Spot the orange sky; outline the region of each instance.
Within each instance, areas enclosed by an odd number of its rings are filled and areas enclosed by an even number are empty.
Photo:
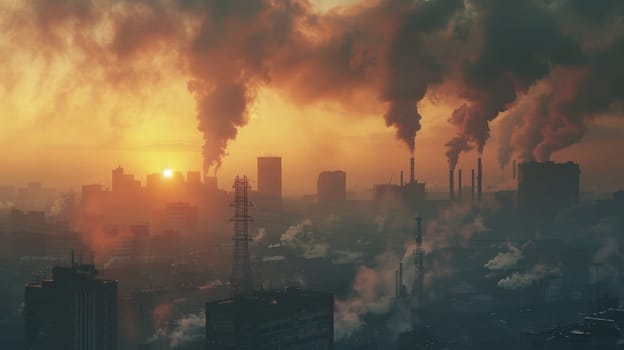
[[[96,68],[87,75],[74,75],[75,63],[80,53],[69,50],[66,54],[49,61],[36,48],[19,46],[8,33],[0,34],[0,53],[11,51],[10,60],[0,72],[0,170],[0,184],[20,185],[35,179],[63,189],[76,188],[85,183],[110,184],[110,170],[119,165],[143,180],[146,174],[170,167],[176,170],[201,170],[202,162],[201,152],[202,138],[197,129],[195,101],[187,88],[188,77],[174,69],[173,58],[167,55],[145,58],[145,71],[158,67],[160,74],[137,85],[99,88],[100,71]],[[238,137],[228,145],[228,153],[218,174],[221,188],[228,188],[235,174],[246,174],[255,179],[255,157],[266,154],[283,156],[283,181],[285,195],[298,195],[315,192],[317,174],[322,170],[341,169],[346,171],[349,190],[363,190],[372,187],[372,183],[398,182],[399,170],[408,170],[409,153],[405,145],[395,139],[395,128],[387,128],[381,116],[385,107],[381,102],[373,100],[355,113],[333,103],[314,103],[299,107],[282,92],[270,87],[262,87],[252,106],[248,124],[239,130]],[[624,184],[624,166],[619,153],[612,150],[624,147],[622,138],[623,122],[608,116],[597,118],[583,142],[553,155],[556,161],[571,160],[580,162],[583,171],[582,184],[585,189],[615,189]],[[419,105],[423,117],[422,128],[416,138],[416,173],[418,179],[441,188],[446,187],[448,168],[444,145],[455,130],[446,120],[459,101],[430,92]],[[509,187],[511,171],[501,172],[496,162],[497,124],[495,120],[492,135],[485,149],[484,169],[486,186]],[[477,154],[471,152],[461,157],[458,167],[464,169],[466,183]],[[324,9],[331,7],[333,1],[320,1],[318,7]],[[614,132],[605,136],[605,129]],[[84,82],[84,76],[94,80]]]

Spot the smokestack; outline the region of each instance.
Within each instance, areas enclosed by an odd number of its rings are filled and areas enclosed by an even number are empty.
[[[404,178],[403,176],[404,174],[402,170],[400,173],[400,184],[402,188],[404,185]]]
[[[462,171],[460,168],[458,171],[458,199],[461,203],[462,199],[462,194],[463,190],[462,183]]]
[[[395,298],[398,298],[399,296],[400,287],[399,286],[399,271],[397,270],[395,270]]]
[[[415,182],[414,167],[414,158],[413,155],[410,159],[410,183],[414,183]]]
[[[412,331],[418,336],[420,335],[422,320],[423,295],[424,279],[424,269],[423,262],[424,252],[422,248],[422,228],[421,226],[422,218],[418,217],[416,219],[417,223],[416,240],[416,248],[414,252],[414,260],[416,271],[412,293],[413,296],[416,296],[416,307],[412,309],[413,314],[412,321]]]
[[[513,161],[513,166],[512,173],[513,175],[512,174],[514,181],[516,178],[516,176],[517,166],[515,158]]]
[[[449,198],[450,200],[454,200],[454,171],[451,167],[451,169],[449,169]]]
[[[399,266],[399,294],[402,298],[401,292],[403,288],[403,263],[401,262]]]
[[[475,199],[475,171],[473,168],[471,171],[471,198],[473,202]]]
[[[482,199],[482,159],[480,156],[478,159],[477,179],[477,198],[480,202]]]

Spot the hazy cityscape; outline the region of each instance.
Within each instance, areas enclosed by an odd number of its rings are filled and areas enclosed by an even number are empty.
[[[41,0],[0,2],[0,350],[366,350],[443,349],[447,350],[624,349],[624,69],[624,2],[605,0],[125,0]]]

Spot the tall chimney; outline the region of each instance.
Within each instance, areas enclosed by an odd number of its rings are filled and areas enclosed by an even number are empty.
[[[477,198],[480,202],[482,199],[482,159],[480,156],[478,159],[477,179]]]
[[[512,172],[514,181],[516,178],[516,176],[517,166],[515,158],[513,161],[513,167]]]
[[[462,183],[462,171],[460,168],[458,171],[458,199],[461,203],[462,199],[463,190]]]
[[[454,200],[454,171],[453,169],[449,169],[449,198],[450,200]]]
[[[414,183],[415,182],[414,167],[414,158],[413,155],[410,159],[410,183]]]
[[[399,296],[401,297],[404,296],[400,294],[402,294],[403,286],[403,263],[401,262],[399,266]]]
[[[404,185],[404,181],[403,172],[401,169],[400,176],[400,184],[402,188]]]
[[[474,202],[475,196],[475,171],[473,168],[471,171],[471,198]]]
[[[400,291],[399,282],[399,271],[397,270],[395,270],[395,297],[398,298],[399,296]]]

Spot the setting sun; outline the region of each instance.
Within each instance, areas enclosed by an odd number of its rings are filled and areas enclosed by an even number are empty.
[[[171,178],[173,177],[173,173],[172,169],[168,168],[165,168],[162,173],[163,177],[167,178]]]

